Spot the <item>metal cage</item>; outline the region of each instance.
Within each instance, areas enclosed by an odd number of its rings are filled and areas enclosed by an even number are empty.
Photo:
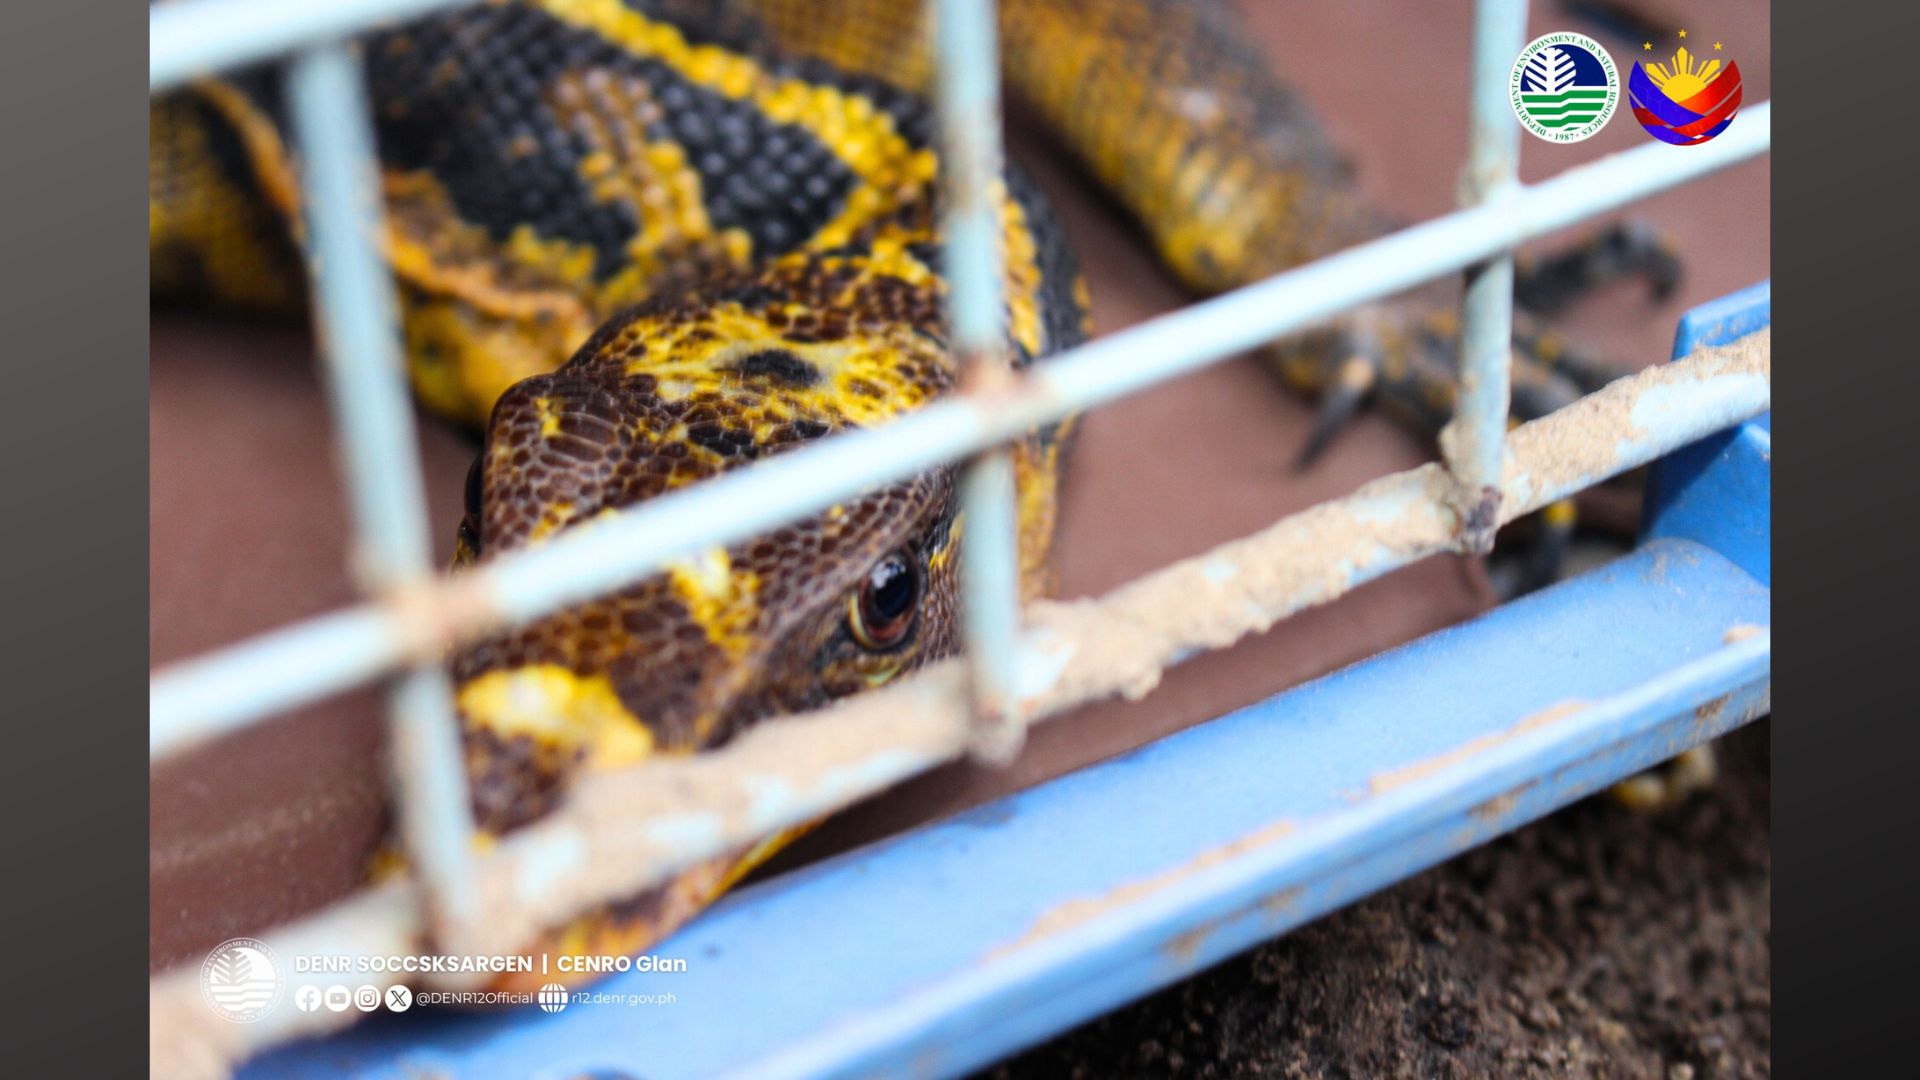
[[[1492,526],[1686,446],[1657,473],[1647,542],[1622,562],[1250,708],[985,808],[1016,826],[982,832],[965,820],[935,825],[726,901],[675,940],[709,960],[691,975],[620,975],[606,992],[687,994],[712,1000],[643,1031],[612,1010],[429,1018],[279,1051],[256,1065],[266,1074],[441,1068],[559,1076],[609,1069],[656,1075],[961,1071],[1106,1009],[1764,712],[1769,695],[1766,493],[1770,392],[1764,287],[1691,317],[1671,365],[1623,380],[1555,415],[1507,432],[1513,250],[1517,244],[1768,151],[1771,106],[1751,106],[1724,136],[1680,155],[1653,144],[1523,187],[1504,73],[1525,42],[1522,0],[1479,0],[1473,49],[1470,154],[1462,209],[1085,345],[1018,376],[998,361],[1000,267],[987,189],[1000,158],[993,4],[934,0],[953,328],[970,392],[640,505],[449,580],[435,574],[389,277],[369,238],[377,224],[371,128],[351,33],[448,5],[448,0],[183,0],[151,10],[150,88],[157,93],[202,73],[290,53],[285,86],[301,157],[318,318],[346,468],[364,602],[156,671],[149,690],[153,761],[354,684],[388,678],[402,836],[416,879],[378,887],[266,936],[291,952],[403,952],[424,932],[465,951],[512,950],[516,934],[849,802],[966,752],[1004,759],[1027,725],[1434,552],[1485,550]],[[915,472],[962,459],[969,548],[963,582],[965,658],[711,755],[598,778],[554,815],[475,857],[451,696],[439,659],[452,643],[549,613]],[[1039,424],[1131,394],[1437,276],[1467,270],[1460,408],[1438,464],[1390,477],[1096,601],[1091,618],[1115,618],[1201,576],[1218,586],[1218,617],[1192,640],[1161,640],[1098,679],[1075,667],[1076,622],[1018,610],[1009,441]],[[153,981],[154,1038],[195,1042],[223,1066],[355,1014],[285,1010],[247,1027],[187,1031],[192,975],[168,971]],[[1098,823],[1144,791],[1180,791],[1187,804],[1117,840]],[[832,767],[794,772],[779,740],[834,731]],[[1283,556],[1303,572],[1246,594],[1230,582],[1242,569]],[[698,770],[712,803],[633,800]],[[1632,621],[1634,642],[1591,643],[1595,613]],[[1328,521],[1354,524],[1357,547],[1315,543]],[[837,941],[832,973],[805,945]],[[773,922],[812,928],[812,935],[753,934]],[[862,737],[884,719],[898,741],[878,746]],[[1068,866],[1043,854],[1054,843],[1085,853]],[[750,1036],[727,1027],[744,1010],[759,1017]]]

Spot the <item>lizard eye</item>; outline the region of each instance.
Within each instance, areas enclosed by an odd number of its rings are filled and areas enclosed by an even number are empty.
[[[876,565],[849,602],[849,627],[853,637],[864,648],[877,651],[894,647],[904,640],[913,624],[922,586],[919,564],[903,553],[895,553]]]

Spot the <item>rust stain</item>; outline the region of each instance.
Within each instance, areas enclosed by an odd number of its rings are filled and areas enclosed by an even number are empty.
[[[1732,695],[1721,695],[1702,704],[1694,710],[1696,726],[1705,727],[1718,723]]]
[[[1090,922],[1110,912],[1127,907],[1210,868],[1278,841],[1296,831],[1295,823],[1282,819],[1230,842],[1207,850],[1184,863],[1152,876],[1126,883],[1099,895],[1072,898],[1043,911],[1021,936],[992,948],[983,959],[989,960],[1021,950]],[[1195,949],[1214,926],[1210,924],[1170,941],[1168,948]]]
[[[1218,921],[1212,921],[1173,938],[1162,948],[1174,960],[1184,965],[1191,964],[1203,944],[1218,926]]]
[[[420,663],[440,663],[451,647],[485,636],[506,625],[507,620],[490,588],[485,572],[440,579],[421,578],[404,581],[388,589],[381,598],[382,607],[394,619],[408,661]]]
[[[1523,718],[1507,730],[1481,736],[1451,750],[1417,762],[1373,774],[1369,780],[1370,793],[1375,796],[1429,777],[1522,735],[1551,726],[1566,717],[1584,710],[1590,703],[1579,699],[1569,699]]]
[[[1509,793],[1501,795],[1477,805],[1469,810],[1469,815],[1484,822],[1495,823],[1511,813],[1517,802],[1515,794]]]
[[[1535,786],[1535,781],[1528,781],[1469,809],[1469,816],[1484,822],[1497,824],[1512,814],[1516,807],[1520,796]]]
[[[1755,637],[1768,631],[1768,627],[1753,624],[1741,623],[1730,627],[1726,632],[1723,638],[1723,644],[1732,644]]]
[[[1251,908],[1243,909],[1225,917],[1209,921],[1168,941],[1162,949],[1171,959],[1183,965],[1191,965],[1201,948],[1209,938],[1224,925],[1242,917],[1257,912],[1264,916],[1268,922],[1277,924],[1287,918],[1296,906],[1303,893],[1303,886],[1292,886],[1261,900]]]
[[[1276,920],[1289,916],[1297,905],[1304,893],[1303,886],[1292,886],[1262,901],[1260,905],[1261,909]]]
[[[1647,459],[1647,429],[1635,412],[1651,393],[1664,388],[1695,387],[1715,379],[1753,375],[1770,383],[1770,330],[1764,329],[1723,346],[1705,346],[1671,364],[1658,365],[1632,380],[1621,380],[1554,413],[1552,422],[1534,421],[1513,430],[1509,436],[1510,457],[1502,478],[1505,490],[1527,492],[1525,497],[1506,500],[1500,517],[1505,522],[1539,507],[1556,493],[1572,491]]]

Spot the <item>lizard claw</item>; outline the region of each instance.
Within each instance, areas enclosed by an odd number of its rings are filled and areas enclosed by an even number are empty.
[[[1373,389],[1377,376],[1377,363],[1368,356],[1356,354],[1343,361],[1321,396],[1314,424],[1295,462],[1295,470],[1304,470],[1320,456],[1338,433],[1349,424]]]

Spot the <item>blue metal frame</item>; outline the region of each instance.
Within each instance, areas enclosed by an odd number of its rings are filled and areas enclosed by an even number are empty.
[[[653,952],[688,960],[686,973],[617,975],[594,989],[607,994],[672,994],[673,1004],[575,1006],[553,1016],[532,1010],[384,1017],[334,1037],[279,1049],[249,1064],[242,1076],[680,1076],[953,1075],[979,1066],[1169,983],[1766,713],[1770,705],[1769,424],[1765,417],[1681,450],[1655,466],[1646,538],[1635,553],[1598,570],[1137,751],[734,895]],[[1765,285],[1695,310],[1682,324],[1676,352],[1736,337],[1768,324]]]
[[[1683,536],[1696,538],[1728,556],[1760,581],[1770,585],[1770,473],[1771,435],[1770,410],[1749,422],[1697,442],[1666,457],[1650,478],[1646,537]],[[1725,344],[1770,325],[1770,281],[1764,282],[1693,309],[1680,321],[1673,350],[1676,361],[1701,346]]]

